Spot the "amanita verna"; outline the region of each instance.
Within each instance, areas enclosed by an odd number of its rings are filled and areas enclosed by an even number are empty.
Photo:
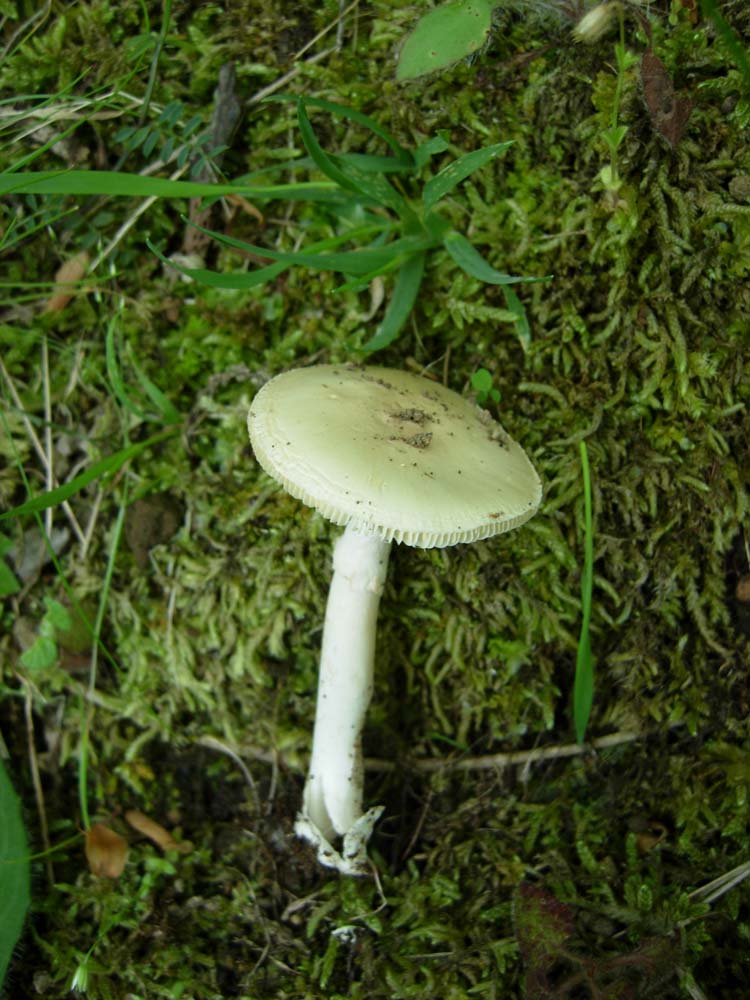
[[[289,371],[269,381],[256,395],[248,416],[249,435],[259,464],[292,495],[345,529],[334,545],[332,580],[326,609],[311,760],[295,831],[314,845],[323,864],[354,875],[366,869],[366,843],[383,807],[363,808],[363,765],[361,738],[365,714],[372,694],[376,622],[392,541],[423,548],[442,547],[486,538],[524,524],[537,510],[542,496],[541,482],[523,449],[482,409],[438,383],[410,373],[378,367],[323,365]]]

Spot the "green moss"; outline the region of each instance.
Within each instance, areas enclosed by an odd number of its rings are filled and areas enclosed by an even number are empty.
[[[613,975],[615,958],[639,973],[643,995],[682,996],[690,977],[708,995],[739,996],[730,984],[743,980],[750,923],[742,887],[707,905],[689,894],[746,860],[748,712],[746,617],[734,586],[746,575],[749,216],[736,179],[750,175],[745,95],[712,34],[680,4],[654,28],[654,49],[695,106],[681,143],[672,152],[651,127],[635,70],[626,80],[621,119],[629,128],[617,162],[624,181],[616,199],[596,186],[613,95],[612,40],[574,48],[562,22],[503,14],[490,48],[476,63],[404,88],[391,83],[396,45],[419,11],[382,1],[347,24],[345,48],[300,73],[292,87],[362,107],[410,146],[441,128],[459,150],[514,138],[506,156],[457,189],[448,210],[452,220],[501,270],[555,279],[519,289],[532,329],[526,350],[509,320],[499,290],[478,285],[437,254],[406,332],[377,361],[443,372],[459,392],[485,367],[501,397],[491,408],[532,455],[546,485],[543,509],[526,527],[506,537],[444,551],[395,550],[381,611],[375,696],[365,732],[365,752],[393,766],[368,773],[366,799],[387,805],[371,846],[380,881],[331,878],[291,832],[304,780],[331,547],[336,530],[276,488],[253,463],[244,413],[259,385],[287,366],[351,358],[371,332],[369,294],[337,293],[335,279],[299,270],[249,293],[221,292],[173,281],[144,246],[145,233],[171,253],[182,245],[186,204],[158,203],[125,236],[99,274],[98,287],[51,317],[24,303],[8,303],[0,332],[4,360],[31,423],[43,435],[42,336],[50,341],[53,436],[59,477],[154,430],[116,401],[103,359],[104,331],[116,321],[126,384],[136,383],[127,352],[186,418],[181,433],[136,459],[114,479],[71,500],[83,525],[98,510],[85,558],[73,541],[60,554],[61,568],[79,602],[98,600],[124,478],[131,498],[168,492],[186,511],[173,536],[148,550],[143,566],[125,548],[118,556],[103,626],[89,765],[90,812],[132,838],[130,862],[120,880],[106,884],[91,877],[77,846],[54,855],[54,886],[37,876],[31,931],[16,964],[13,996],[63,996],[77,968],[88,969],[88,996],[251,998],[501,997],[518,994],[526,972],[512,917],[521,880],[531,880],[574,914],[571,952]],[[207,120],[219,66],[233,58],[245,98],[292,67],[292,55],[337,16],[338,5],[298,5],[287,15],[255,0],[226,6],[176,4],[152,99],[159,106],[174,98]],[[23,675],[11,626],[22,616],[37,625],[44,594],[59,595],[59,583],[47,569],[3,614],[1,721],[37,842],[21,695],[30,690],[51,840],[57,844],[76,833],[80,703],[89,663],[72,655],[46,676]],[[142,94],[162,10],[150,7],[149,42],[141,6],[88,3],[65,9],[9,55],[3,73],[17,91],[57,90],[93,64],[86,87],[121,85],[140,45],[143,62],[126,89]],[[579,618],[584,513],[577,441],[585,435],[593,470],[595,559],[592,643],[597,666],[591,734],[637,728],[642,739],[572,759],[466,772],[449,768],[455,758],[563,744],[572,740],[571,693]],[[5,281],[49,281],[68,250],[109,241],[135,206],[119,202],[93,206],[4,250]],[[288,158],[299,144],[288,108],[251,105],[223,166],[230,177]],[[333,221],[314,206],[269,206],[263,229],[247,212],[217,218],[231,234],[285,247],[330,235]],[[4,382],[0,497],[7,508],[26,499],[16,455],[36,491],[45,477]],[[166,856],[127,830],[120,815],[135,806],[192,842],[193,852]],[[83,146],[117,159],[116,130],[137,120],[138,110],[79,126]],[[361,129],[317,120],[329,149],[383,152]],[[7,208],[21,218],[66,207],[16,198]],[[211,246],[209,265],[226,271],[254,265]],[[646,955],[658,954],[665,978],[657,984],[644,971]],[[206,737],[240,753],[253,786],[232,759]],[[726,15],[740,31],[743,7],[728,2]],[[6,533],[19,539],[30,523],[13,523]],[[37,166],[60,167],[55,153],[46,153]]]

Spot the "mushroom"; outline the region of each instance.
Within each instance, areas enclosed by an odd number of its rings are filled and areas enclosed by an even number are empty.
[[[260,466],[295,497],[345,529],[334,545],[332,580],[326,608],[311,759],[295,831],[317,848],[319,862],[346,874],[361,874],[366,868],[366,844],[383,806],[363,810],[363,765],[361,738],[365,714],[372,694],[376,622],[392,541],[423,548],[440,547],[486,538],[521,525],[536,512],[542,497],[541,482],[526,454],[487,413],[454,392],[426,378],[397,370],[349,365],[321,365],[287,372],[272,379],[257,393],[247,417],[251,442]]]

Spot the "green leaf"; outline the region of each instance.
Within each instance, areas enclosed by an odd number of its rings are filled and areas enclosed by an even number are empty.
[[[96,463],[69,482],[33,498],[9,511],[0,514],[0,521],[37,512],[59,504],[68,499],[91,482],[108,473],[113,472],[144,450],[174,435],[176,429],[169,429],[154,435],[143,441],[120,450],[102,461]]]
[[[45,595],[44,602],[47,610],[45,616],[52,624],[57,631],[68,631],[72,626],[72,619],[67,609],[59,602],[53,598]]]
[[[55,664],[57,660],[57,644],[50,636],[39,635],[34,642],[20,657],[21,664],[30,670],[37,671],[47,669]]]
[[[485,368],[480,368],[472,374],[470,381],[472,388],[483,397],[487,396],[492,388],[492,374]]]
[[[589,630],[591,617],[593,581],[593,525],[591,483],[586,441],[580,440],[580,454],[584,501],[584,563],[581,581],[582,601],[582,620],[577,652],[574,688],[574,720],[577,742],[583,743],[593,701],[594,683],[594,664],[591,647]]]
[[[469,275],[489,284],[504,285],[521,282],[531,282],[546,279],[517,277],[511,276],[496,270],[483,258],[467,239],[452,229],[443,238],[443,245],[456,264]]]
[[[458,0],[440,6],[422,17],[406,40],[400,52],[396,73],[396,80],[408,80],[447,67],[474,52],[486,43],[491,28],[493,0]]]
[[[426,165],[432,157],[449,149],[449,144],[447,140],[441,136],[437,135],[419,145],[415,151],[414,158],[416,168],[420,169]]]
[[[30,899],[30,867],[27,841],[21,815],[20,802],[14,791],[2,760],[0,759],[0,847],[0,987],[3,981],[15,947],[22,930]]]
[[[623,125],[617,125],[605,130],[601,133],[604,141],[611,152],[616,152],[628,131],[628,127]]]
[[[364,350],[371,352],[382,349],[394,341],[405,324],[417,298],[424,271],[426,254],[422,252],[409,257],[402,266],[396,278],[394,290],[383,320],[373,337],[364,345]]]
[[[447,165],[425,184],[423,191],[423,203],[426,210],[430,209],[441,200],[462,181],[513,145],[513,141],[507,141],[478,149],[464,155]]]

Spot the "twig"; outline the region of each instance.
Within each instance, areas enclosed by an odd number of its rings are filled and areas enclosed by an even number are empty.
[[[353,0],[345,9],[340,11],[337,17],[322,29],[299,50],[295,54],[292,61],[296,61],[311,48],[331,30],[336,27],[337,31],[336,44],[336,48],[340,51],[342,39],[338,38],[340,33],[343,35],[343,23],[345,16],[353,10],[358,4],[360,0]],[[343,5],[343,0],[340,0],[340,9]]]
[[[27,733],[27,743],[32,779],[39,816],[41,836],[45,855],[45,866],[48,880],[50,885],[54,885],[54,873],[50,856],[51,848],[43,789],[39,769],[34,737],[31,687],[24,679],[23,683],[25,691],[24,698],[24,710]]]
[[[600,750],[637,741],[645,734],[634,731],[621,731],[592,740],[582,745],[577,743],[552,746],[523,751],[516,751],[476,757],[464,757],[452,760],[437,758],[418,759],[409,763],[414,770],[422,772],[479,770],[503,769],[514,766],[531,764],[538,761],[568,758],[585,754],[595,750]],[[400,769],[401,763],[375,758],[365,760],[365,768],[372,771],[388,772]]]
[[[52,491],[55,482],[52,431],[51,397],[49,373],[49,359],[48,340],[45,332],[42,337],[42,356],[41,360],[43,391],[44,423],[44,432],[46,483],[46,491]],[[48,536],[52,536],[54,510],[52,506],[45,509],[45,529]]]
[[[271,84],[259,91],[247,101],[247,106],[251,106],[258,103],[275,92],[297,76],[301,71],[304,66],[312,65],[322,60],[332,54],[336,51],[336,47],[332,46],[311,57],[303,63],[295,67]]]
[[[484,756],[464,757],[454,759],[440,758],[423,758],[409,761],[407,766],[419,772],[483,770],[501,769],[544,761],[569,758],[637,741],[647,735],[643,732],[623,730],[594,739],[582,745],[576,743],[551,746],[523,751],[515,751]],[[274,766],[279,761],[284,762],[284,756],[271,750],[266,750],[250,745],[243,745],[234,752]],[[404,768],[404,763],[378,758],[366,758],[364,764],[366,770],[374,772],[393,772]]]
[[[242,759],[238,753],[225,743],[214,737],[207,735],[198,740],[198,744],[205,747],[222,753],[229,757],[237,765],[250,788],[253,794],[255,801],[256,808],[260,811],[260,805],[256,786],[253,777]]]
[[[145,199],[125,222],[119,228],[110,242],[98,255],[89,267],[89,273],[93,273],[114,250],[119,243],[135,224],[140,217],[158,200],[157,196],[150,196]],[[170,175],[170,180],[178,180],[188,169],[190,164],[186,164]]]

